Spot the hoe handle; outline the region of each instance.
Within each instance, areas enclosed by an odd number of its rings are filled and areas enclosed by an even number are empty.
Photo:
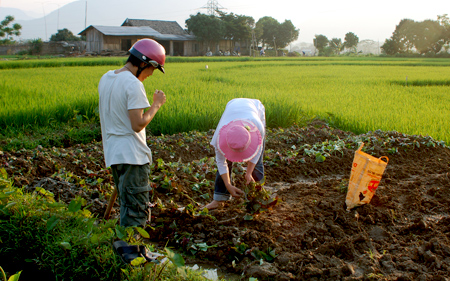
[[[104,219],[109,219],[111,210],[116,200],[117,196],[117,188],[114,188],[114,190],[112,194],[108,203],[107,208],[104,214]]]

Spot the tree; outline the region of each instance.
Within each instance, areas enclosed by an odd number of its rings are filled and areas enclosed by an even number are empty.
[[[273,46],[275,45],[274,38],[276,39],[277,31],[280,24],[277,20],[271,17],[266,16],[259,19],[255,27],[255,31],[257,38],[258,42],[262,42],[263,47],[265,45]]]
[[[447,48],[449,47],[450,39],[450,20],[447,13],[442,15],[438,15],[437,18],[440,25],[444,27],[445,30],[444,35],[445,44],[444,47]]]
[[[358,36],[351,32],[349,32],[345,35],[344,42],[343,46],[348,49],[353,49],[353,50],[356,54],[357,50],[357,47],[359,40]]]
[[[323,35],[315,35],[314,42],[314,44],[315,48],[319,50],[319,54],[323,53],[326,46],[327,48],[329,41],[327,37]]]
[[[340,38],[332,38],[330,42],[329,40],[329,45],[330,47],[336,55],[339,55],[341,51],[344,47],[343,48],[343,44]]]
[[[280,48],[284,48],[290,44],[292,42],[298,39],[299,34],[299,30],[295,28],[295,27],[290,20],[286,20],[278,27],[279,29],[276,36],[276,45]]]
[[[197,15],[191,15],[190,18],[185,21],[186,26],[189,32],[191,32],[196,36],[198,41],[202,41],[205,42],[209,49],[211,43],[217,42],[225,37],[225,26],[222,20],[217,17],[213,15],[208,15],[197,13]]]
[[[436,54],[441,50],[445,43],[446,39],[445,33],[446,31],[444,26],[440,25],[438,21],[428,20],[420,22],[415,22],[413,26],[413,31],[415,35],[412,39],[412,43],[416,49],[420,54],[432,53]]]
[[[402,19],[399,24],[396,28],[394,32],[392,37],[393,39],[397,44],[399,48],[401,53],[410,52],[412,52],[414,45],[413,47],[412,41],[415,35],[414,34],[414,27],[415,21],[410,19]]]
[[[450,28],[450,20],[448,16],[448,14],[442,14],[444,15],[439,15],[437,16],[439,24],[447,28]]]
[[[421,22],[417,22],[409,19],[402,19],[396,27],[390,40],[386,42],[383,49],[387,54],[398,53],[411,53],[415,50],[421,54],[432,53],[437,54],[450,38],[449,31],[446,27],[448,20],[447,15],[439,16],[437,21],[429,20],[425,20]]]
[[[11,26],[13,27],[9,27],[10,23],[14,22],[14,17],[9,15],[3,20],[0,23],[0,44],[10,44],[14,43],[13,36],[18,36],[22,33],[20,31],[22,28],[21,24],[16,23]],[[2,40],[1,38],[5,37]]]
[[[278,21],[271,17],[263,17],[256,23],[255,32],[257,35],[258,41],[262,41],[262,44],[265,45],[272,46],[277,52],[277,48],[284,48],[290,43],[294,41],[298,38],[299,34],[299,30],[295,28],[295,27],[290,20],[284,20],[286,21],[280,24]]]
[[[390,39],[386,39],[385,43],[381,46],[381,48],[385,54],[390,55],[394,55],[400,52],[398,51],[400,50],[396,42],[391,38]]]
[[[76,36],[70,31],[66,28],[59,30],[58,31],[58,32],[50,37],[50,41],[55,41],[53,42],[62,41],[80,41],[81,39],[81,38]]]
[[[255,25],[255,20],[251,17],[240,15],[236,15],[232,13],[227,14],[218,10],[220,18],[224,24],[225,31],[224,34],[225,38],[232,40],[234,42],[238,42],[251,39],[252,30]]]

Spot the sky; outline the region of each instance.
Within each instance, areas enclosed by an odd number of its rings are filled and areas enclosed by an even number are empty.
[[[287,20],[291,20],[295,27],[300,30],[299,42],[311,42],[317,34],[325,35],[328,39],[341,38],[343,42],[346,33],[352,32],[358,36],[360,40],[370,39],[382,43],[391,36],[396,26],[401,20],[406,18],[418,21],[429,19],[436,20],[438,15],[450,14],[450,0],[408,1],[389,0],[365,1],[349,1],[323,0],[319,1],[283,0],[219,0],[215,1],[201,0],[159,0],[161,1],[172,2],[170,9],[159,11],[159,20],[175,20],[184,28],[184,21],[190,16],[199,12],[207,13],[206,7],[208,2],[217,2],[224,12],[254,17],[255,21],[264,16],[271,16],[281,23]],[[40,1],[30,0],[0,0],[0,9],[4,7],[17,8],[23,10],[29,15],[37,18],[56,10],[71,2],[78,1],[86,2],[89,8],[89,0],[44,0]],[[138,0],[134,2],[145,1],[147,5],[156,0]],[[95,0],[99,2],[108,0]],[[125,5],[128,1],[123,0]]]

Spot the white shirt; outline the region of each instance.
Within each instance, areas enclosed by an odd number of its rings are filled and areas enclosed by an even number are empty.
[[[146,133],[144,128],[137,134],[132,128],[128,113],[129,109],[144,109],[150,107],[143,84],[131,72],[127,71],[121,72],[117,74],[112,70],[104,74],[99,83],[98,89],[99,95],[99,109],[103,143],[104,155],[106,167],[116,164],[125,164],[142,165],[148,163],[152,163],[152,156],[151,151],[146,142]]]
[[[228,102],[220,120],[210,143],[215,149],[217,167],[220,175],[228,173],[228,168],[225,156],[221,153],[217,147],[217,140],[220,129],[225,125],[236,119],[245,119],[251,121],[258,129],[264,142],[265,138],[265,128],[266,124],[265,117],[265,109],[263,104],[258,99],[237,98]],[[260,157],[262,152],[263,147],[262,145],[259,151],[249,162],[256,164]]]

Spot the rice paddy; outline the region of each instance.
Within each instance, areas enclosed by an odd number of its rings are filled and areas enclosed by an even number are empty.
[[[447,129],[450,122],[450,63],[449,59],[347,58],[174,58],[167,59],[165,75],[156,72],[144,82],[150,103],[155,89],[164,90],[167,100],[147,129],[153,134],[168,134],[196,130],[203,131],[215,128],[226,104],[231,99],[240,97],[260,99],[266,108],[267,127],[286,127],[296,123],[303,123],[315,117],[325,118],[334,126],[357,133],[378,130],[389,131],[393,130],[409,134],[427,135],[450,144],[450,134]],[[125,58],[69,58],[47,60],[9,61],[0,61],[0,133],[7,128],[24,128],[54,124],[65,123],[74,118],[94,119],[97,115],[98,98],[97,87],[101,76],[109,70],[120,68]]]

